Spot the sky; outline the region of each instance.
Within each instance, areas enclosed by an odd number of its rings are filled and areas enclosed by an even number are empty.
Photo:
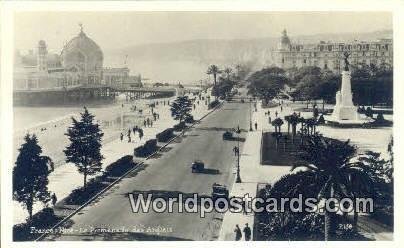
[[[46,41],[50,50],[60,51],[64,44],[79,32],[79,23],[83,24],[85,32],[104,49],[116,49],[140,44],[168,42],[197,39],[238,39],[272,37],[278,37],[285,27],[291,36],[306,35],[324,33],[335,33],[368,32],[385,29],[392,29],[392,17],[390,13],[384,12],[18,12],[15,17],[15,48],[25,50],[34,48],[41,39]]]

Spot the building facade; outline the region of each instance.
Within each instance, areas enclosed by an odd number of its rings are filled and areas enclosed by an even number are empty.
[[[39,41],[35,52],[31,50],[28,54],[23,55],[17,52],[15,56],[14,77],[14,90],[44,90],[82,86],[111,85],[123,83],[130,80],[129,71],[128,67],[118,68],[103,68],[104,55],[99,45],[85,34],[81,25],[79,34],[68,42],[63,48],[60,54],[49,53],[46,42],[42,40]]]
[[[382,39],[375,41],[357,41],[357,40],[350,42],[326,42],[322,41],[315,44],[303,44],[293,43],[288,36],[286,30],[283,30],[278,46],[273,52],[273,60],[276,66],[286,69],[294,67],[315,66],[337,72],[342,71],[344,63],[343,54],[346,50],[350,55],[349,60],[351,65],[360,67],[365,64],[369,65],[393,67],[393,44],[392,39]]]

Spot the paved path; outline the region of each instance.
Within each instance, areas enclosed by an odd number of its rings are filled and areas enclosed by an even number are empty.
[[[140,126],[144,131],[144,137],[140,140],[137,132],[135,137],[131,134],[132,140],[130,144],[124,131],[124,139],[121,143],[119,136],[120,130],[115,128],[101,129],[109,135],[104,136],[104,141],[100,152],[104,155],[103,168],[114,162],[125,155],[132,155],[135,148],[144,144],[144,142],[155,137],[156,134],[167,128],[171,127],[178,123],[171,117],[170,106],[161,104],[160,104],[155,107],[155,112],[160,114],[160,119],[154,122],[153,127],[146,127]],[[49,176],[49,182],[48,189],[56,194],[59,201],[69,195],[71,191],[83,185],[83,177],[77,170],[74,164],[62,162],[64,163],[57,167]],[[13,210],[14,218],[14,223],[19,223],[24,222],[27,216],[27,212],[18,202],[14,201],[14,206]],[[209,111],[203,100],[199,105],[195,103],[196,109],[191,110],[195,120],[199,119]],[[65,147],[65,141],[55,144],[54,140],[50,145],[54,151],[62,152]],[[41,203],[34,204],[34,214],[39,211],[44,207]],[[60,126],[59,134],[54,134],[60,136],[65,132],[65,128]],[[144,112],[152,118],[150,112],[149,114],[150,109],[145,109]],[[120,109],[118,108],[113,111],[120,111]],[[159,98],[154,101],[161,101]],[[67,136],[62,138],[67,140]],[[93,178],[90,175],[88,179]],[[72,121],[68,118],[69,123]],[[49,155],[45,151],[44,154]]]

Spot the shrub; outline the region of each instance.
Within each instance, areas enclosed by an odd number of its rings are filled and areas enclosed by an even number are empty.
[[[117,177],[122,175],[130,169],[134,167],[136,165],[133,161],[133,156],[129,155],[127,155],[119,159],[115,162],[107,166],[105,170],[105,174],[103,175]]]
[[[178,124],[174,125],[174,131],[182,131],[186,126],[185,122],[181,122]]]
[[[210,109],[214,108],[220,104],[221,103],[217,100],[213,100],[215,101],[210,102],[208,106],[208,109]]]
[[[324,124],[325,122],[324,115],[322,114],[319,118],[317,122],[319,124]]]
[[[165,130],[156,135],[157,141],[160,142],[166,142],[170,140],[170,139],[174,137],[173,131],[175,130],[173,128],[169,128]]]
[[[187,116],[184,121],[186,122],[184,123],[193,123],[194,121],[194,119],[192,115],[188,116]]]
[[[13,226],[13,241],[30,241],[34,240],[42,234],[35,233],[31,233],[31,227],[35,227],[37,229],[49,229],[62,219],[62,217],[59,217],[54,214],[54,210],[51,208],[44,208],[39,212],[33,215],[32,219],[26,223],[18,224]]]
[[[135,156],[140,157],[146,157],[150,155],[156,151],[157,149],[157,140],[155,139],[150,139],[152,140],[148,140],[144,145],[137,148],[134,151]]]
[[[105,184],[104,184],[102,179],[105,179],[105,177],[99,176],[89,180],[85,188],[83,187],[74,190],[65,198],[65,202],[66,204],[77,205],[82,205],[107,185]]]

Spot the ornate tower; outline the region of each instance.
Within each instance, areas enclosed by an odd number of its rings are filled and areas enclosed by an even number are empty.
[[[284,29],[282,33],[282,35],[280,41],[278,45],[278,49],[281,50],[289,50],[289,48],[291,44],[289,37],[288,37],[286,29]]]
[[[48,54],[47,47],[45,41],[41,40],[38,43],[37,63],[37,65],[38,71],[43,72],[47,72],[47,52]]]

